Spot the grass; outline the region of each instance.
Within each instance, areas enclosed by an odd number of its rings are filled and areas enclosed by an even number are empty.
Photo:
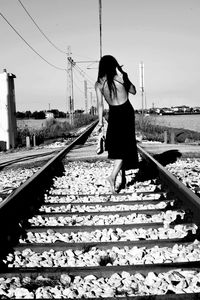
[[[136,131],[137,133],[142,135],[143,139],[145,139],[151,141],[155,141],[164,142],[164,133],[166,130],[167,134],[167,142],[169,143],[171,139],[171,135],[173,132],[174,136],[174,139],[175,143],[190,143],[199,142],[200,144],[200,133],[195,131],[190,130],[181,128],[173,128],[171,127],[158,125],[156,122],[156,118],[152,115],[142,117],[141,115],[136,115],[135,121]]]
[[[65,122],[54,119],[45,120],[44,125],[39,128],[30,127],[18,128],[18,147],[22,147],[26,146],[26,136],[30,136],[31,144],[33,144],[33,136],[35,136],[37,145],[49,142],[53,140],[61,140],[64,138],[70,137],[71,133],[74,129],[79,128],[90,123],[98,117],[87,114],[81,114],[75,116],[74,121],[74,126],[71,126],[67,121]],[[192,143],[196,142],[200,143],[200,133],[194,131],[181,128],[174,128],[166,126],[162,126],[157,124],[156,119],[153,115],[145,116],[142,119],[142,115],[136,114],[135,119],[136,133],[142,135],[142,138],[147,140],[152,141],[164,142],[164,132],[167,131],[167,142],[170,142],[172,131],[174,136],[175,143]]]
[[[23,128],[19,127],[17,129],[17,141],[18,147],[22,147],[26,146],[26,137],[29,136],[30,138],[31,144],[33,144],[33,137],[35,136],[37,146],[38,145],[45,143],[50,140],[57,139],[61,139],[65,138],[70,137],[73,130],[89,124],[97,118],[97,116],[93,116],[88,114],[79,114],[74,117],[74,124],[73,126],[68,123],[70,122],[64,121],[60,121],[56,119],[48,119],[44,121],[44,125],[43,126],[39,128],[29,127],[27,126]]]

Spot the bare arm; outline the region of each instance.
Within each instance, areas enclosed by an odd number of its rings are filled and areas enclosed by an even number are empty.
[[[97,99],[97,107],[99,120],[99,124],[98,124],[101,128],[103,125],[103,96],[99,87],[98,84],[95,84],[95,88]]]
[[[136,94],[136,89],[135,87],[129,79],[127,73],[123,72],[123,76],[124,84],[127,86],[128,92],[134,95]]]
[[[124,71],[123,71],[121,66],[118,66],[118,70],[120,71],[123,76],[123,80],[127,91],[132,94],[135,95],[136,93],[136,89],[135,87],[130,80],[129,81],[128,74]]]
[[[130,93],[134,95],[136,94],[136,90],[135,86],[131,83],[129,90]]]

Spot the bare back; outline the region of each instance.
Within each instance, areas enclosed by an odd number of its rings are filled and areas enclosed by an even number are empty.
[[[111,105],[115,106],[116,105],[120,105],[126,102],[128,98],[128,94],[126,90],[125,89],[123,80],[120,76],[116,75],[114,78],[114,82],[116,87],[116,97],[112,92],[112,96],[110,96],[110,92],[108,86],[107,79],[105,78],[103,78],[101,83],[99,84],[99,88],[105,99],[108,104]]]

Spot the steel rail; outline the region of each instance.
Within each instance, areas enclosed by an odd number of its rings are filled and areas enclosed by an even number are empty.
[[[170,191],[171,191],[175,194],[178,199],[182,201],[185,205],[187,207],[191,209],[193,215],[192,217],[194,222],[199,226],[200,224],[200,198],[194,193],[189,189],[180,181],[156,160],[149,154],[139,145],[137,145],[140,155],[148,162],[149,168],[153,168],[156,169],[159,178],[162,183],[167,186],[170,187]]]
[[[4,232],[0,231],[0,243],[4,243],[5,239],[10,240],[12,233],[18,229],[20,233],[21,229],[20,222],[25,218],[26,218],[30,215],[32,215],[36,208],[40,206],[41,202],[41,198],[44,192],[51,183],[54,176],[62,174],[64,171],[64,167],[62,163],[62,160],[66,155],[71,150],[78,144],[84,144],[88,137],[91,133],[97,124],[99,120],[96,120],[86,128],[84,132],[52,158],[32,176],[25,182],[11,193],[4,201],[0,203],[0,227],[4,228]]]
[[[190,261],[186,262],[182,262],[166,263],[122,265],[112,266],[106,266],[102,265],[98,266],[74,267],[70,266],[68,267],[21,267],[2,269],[0,273],[1,277],[10,277],[17,276],[22,277],[27,276],[35,278],[39,275],[44,275],[53,278],[58,279],[61,274],[68,274],[73,277],[78,276],[94,275],[98,277],[111,276],[114,272],[121,273],[124,271],[133,274],[140,272],[145,276],[150,272],[158,273],[176,269],[200,271],[200,261]],[[27,192],[22,192],[20,188],[15,191],[10,197],[12,206],[9,206],[9,200],[5,211],[0,208],[0,217],[4,214],[5,224],[7,225],[13,215],[14,220],[18,222],[25,217],[26,221],[22,224],[27,226],[27,207],[29,212],[34,212],[35,204],[40,204],[45,205],[42,193],[50,182],[53,175],[57,174],[61,174],[63,170],[63,166],[61,162],[64,157],[77,143],[67,149],[67,151],[62,150],[58,155],[58,160],[52,159],[52,164],[48,163],[44,167],[45,172],[41,176],[41,170],[36,173],[31,178],[35,180],[28,188],[24,183]],[[181,204],[185,204],[186,210],[189,206],[192,211],[192,218],[199,226],[198,217],[200,210],[200,201],[198,197],[190,191],[178,180],[138,145],[138,149],[141,156],[148,162],[148,166],[156,170],[162,187],[166,185],[172,190],[175,196],[173,201],[180,200]],[[116,228],[120,227],[126,229],[145,227],[156,228],[163,225],[163,223],[135,223],[123,225],[119,224],[115,225],[69,226],[35,226],[27,227],[22,231],[43,232],[48,229],[56,230],[58,232],[80,232],[85,230],[89,231],[97,229]],[[153,245],[158,245],[157,240],[139,240],[141,241],[111,242],[72,243],[72,248],[76,249],[89,246],[98,246],[104,248],[109,248],[114,245],[118,246],[129,245],[135,245],[151,247]],[[200,294],[194,294],[157,295],[126,297],[120,297],[120,299],[147,299],[151,300],[170,299],[200,299]],[[185,243],[190,242],[188,235],[183,238],[160,240],[160,247],[166,245],[172,245],[175,243]],[[32,245],[28,244],[17,245],[15,250],[25,247],[29,247],[42,252],[45,248],[45,244]],[[71,247],[70,243],[57,242],[52,248],[60,250]],[[16,209],[19,202],[21,210],[23,204],[26,208],[20,216],[15,219],[15,211],[8,211],[12,208],[16,210],[16,215],[21,211]],[[112,203],[101,203],[103,206],[116,204],[120,205],[122,203],[117,201]],[[131,214],[131,211],[115,212],[115,213],[120,215]],[[140,210],[139,213],[147,213],[154,214],[153,210]],[[66,215],[65,213],[51,213],[56,216],[60,215]],[[91,125],[91,132],[98,123]],[[36,197],[33,193],[34,189],[38,191]],[[169,223],[169,228],[173,228],[174,224]],[[83,137],[82,141],[83,143],[88,135]],[[23,199],[23,197],[30,197],[30,199]],[[109,211],[107,214],[114,213],[113,211]],[[116,297],[110,297],[109,299],[116,299]],[[47,244],[50,249],[52,244]],[[171,200],[164,198],[166,202]],[[140,192],[136,194],[147,194]],[[87,205],[91,205],[91,203],[84,203]],[[95,297],[89,299],[100,299]],[[79,205],[77,202],[72,205]],[[97,205],[93,201],[92,205]],[[98,215],[105,214],[105,212],[103,212]],[[193,240],[197,236],[194,234]],[[154,191],[151,195],[158,192]],[[3,224],[0,219],[0,225]],[[39,184],[43,185],[39,188]],[[161,189],[160,194],[163,195]],[[39,213],[44,216],[46,214]],[[39,178],[36,175],[40,174]],[[9,214],[6,216],[7,211]],[[86,215],[89,213],[83,213]],[[191,224],[185,224],[190,226]]]

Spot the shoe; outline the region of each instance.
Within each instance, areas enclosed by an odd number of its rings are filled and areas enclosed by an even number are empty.
[[[104,151],[105,137],[103,136],[101,136],[98,140],[96,151],[97,154],[99,155],[103,153]]]

